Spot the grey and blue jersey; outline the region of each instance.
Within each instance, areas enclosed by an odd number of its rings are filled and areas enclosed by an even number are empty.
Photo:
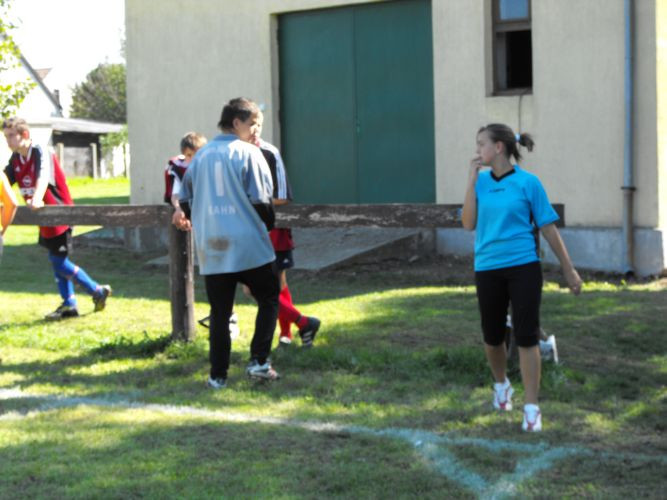
[[[273,261],[275,257],[266,226],[252,204],[271,204],[273,185],[269,168],[260,150],[255,146],[240,140],[236,135],[222,134],[201,148],[194,157],[183,179],[180,195],[181,200],[190,204],[196,250],[201,275],[237,272],[255,268]]]

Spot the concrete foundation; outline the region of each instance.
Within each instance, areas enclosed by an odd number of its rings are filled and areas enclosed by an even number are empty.
[[[560,228],[560,232],[570,255],[576,267],[583,269],[596,270],[608,272],[623,272],[622,263],[622,233],[620,228]],[[667,231],[659,229],[647,229],[639,228],[634,231],[635,252],[634,259],[635,274],[642,277],[665,274],[667,270]],[[457,228],[455,229],[437,229],[436,234],[436,249],[439,254],[471,255],[474,250],[474,233]],[[558,261],[546,242],[542,237],[541,242],[542,255],[545,262],[558,265]]]

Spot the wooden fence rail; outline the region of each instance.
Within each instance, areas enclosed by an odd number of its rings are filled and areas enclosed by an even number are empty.
[[[190,341],[194,338],[195,331],[194,308],[194,280],[192,242],[191,234],[177,230],[171,223],[172,208],[166,205],[99,205],[47,206],[35,212],[22,205],[18,210],[13,224],[47,226],[60,224],[134,227],[169,226],[169,261],[172,334],[174,339]],[[460,227],[460,217],[461,205],[409,204],[345,205],[305,205],[291,204],[277,208],[276,225],[284,227],[328,227],[332,228],[349,227],[366,227],[387,228],[394,227],[430,229]],[[559,225],[564,226],[564,205],[553,204],[561,218]]]

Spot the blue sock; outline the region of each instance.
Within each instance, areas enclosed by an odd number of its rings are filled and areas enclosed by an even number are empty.
[[[55,274],[68,280],[74,280],[86,290],[90,295],[94,295],[100,288],[97,282],[94,281],[83,269],[78,267],[66,257],[61,257],[49,254]]]
[[[71,281],[56,274],[55,275],[56,282],[60,294],[63,299],[64,304],[71,306],[76,306],[76,300],[74,292],[74,287]]]

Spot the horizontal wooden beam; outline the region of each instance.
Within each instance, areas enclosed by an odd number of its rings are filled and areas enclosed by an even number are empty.
[[[309,205],[292,204],[276,207],[276,225],[280,227],[328,227],[332,228],[347,227],[368,227],[389,228],[393,227],[416,228],[442,228],[461,227],[460,213],[462,205],[452,204],[390,204],[338,205]],[[40,225],[44,226],[64,224],[136,227],[168,225],[171,219],[172,210],[170,206],[165,205],[101,205],[47,206],[35,212],[26,207],[19,207],[14,223],[18,225]],[[563,204],[555,204],[554,207],[561,218],[558,225],[562,227],[565,223]]]
[[[13,224],[20,225],[34,225],[49,226],[65,224],[72,225],[89,225],[133,227],[143,227],[167,225],[171,222],[172,208],[166,204],[162,205],[86,205],[64,206],[46,206],[36,211],[24,206],[19,207]]]

